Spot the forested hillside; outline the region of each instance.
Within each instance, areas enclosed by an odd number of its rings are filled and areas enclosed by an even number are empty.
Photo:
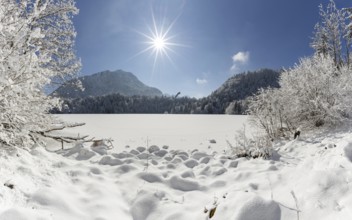
[[[275,88],[279,87],[278,80],[281,72],[269,69],[261,69],[256,71],[250,71],[241,74],[235,75],[228,79],[221,87],[214,91],[211,95],[206,98],[199,101],[202,108],[202,113],[211,114],[244,114],[247,108],[246,98],[255,94],[260,88],[264,88],[271,87]]]
[[[126,96],[119,94],[112,94],[101,96],[81,98],[69,99],[64,100],[63,108],[61,110],[55,109],[51,111],[54,113],[163,113],[196,114],[245,114],[247,107],[246,98],[256,93],[259,88],[278,87],[278,80],[280,72],[268,69],[260,69],[260,70],[238,74],[228,79],[222,86],[207,97],[200,99],[185,97],[157,96],[153,97],[149,97],[137,95],[131,96]]]

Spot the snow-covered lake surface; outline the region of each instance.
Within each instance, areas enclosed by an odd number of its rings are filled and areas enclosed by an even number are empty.
[[[113,143],[117,150],[122,149],[127,145],[131,147],[146,146],[148,141],[148,146],[155,145],[161,146],[166,145],[174,149],[197,149],[204,150],[211,148],[218,151],[225,150],[228,146],[227,141],[234,143],[236,134],[238,130],[243,130],[245,125],[246,132],[250,133],[251,129],[247,122],[247,116],[225,115],[182,115],[160,114],[121,114],[71,115],[56,115],[60,118],[69,122],[86,122],[85,126],[69,129],[74,133],[87,134],[98,139],[105,138],[111,138],[115,141]],[[211,140],[215,140],[216,143],[210,143]]]
[[[104,146],[92,147],[90,143],[80,144],[64,150],[51,151],[60,147],[60,143],[50,143],[47,148],[42,147],[7,150],[0,147],[0,220],[144,220],[307,220],[347,220],[352,218],[352,141],[351,128],[340,132],[332,131],[320,134],[311,134],[305,133],[297,140],[284,140],[273,143],[273,149],[279,156],[266,160],[262,159],[238,158],[223,153],[226,139],[233,140],[236,129],[241,129],[246,117],[238,116],[189,116],[167,115],[61,115],[60,117],[72,122],[87,122],[86,126],[73,129],[67,133],[74,134],[89,134],[93,137],[101,138],[110,137],[116,139],[112,150],[107,150]],[[146,147],[146,137],[151,140]],[[210,143],[211,138],[215,140],[215,144]]]

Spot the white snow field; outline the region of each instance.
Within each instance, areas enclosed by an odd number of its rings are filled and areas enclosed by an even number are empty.
[[[161,145],[170,145],[174,150],[187,149],[193,149],[206,150],[210,147],[220,151],[225,149],[228,145],[226,141],[234,142],[236,131],[243,128],[247,118],[246,116],[216,115],[183,115],[161,114],[99,114],[93,115],[75,114],[69,115],[58,115],[58,117],[70,122],[83,122],[87,125],[69,130],[81,134],[87,134],[98,139],[103,138],[111,138],[115,141],[113,143],[118,150],[122,149],[126,146],[146,146],[148,140],[149,146],[154,144]],[[246,125],[247,132],[250,132],[250,126]],[[211,140],[215,140],[216,143],[210,143]]]
[[[274,160],[235,158],[222,152],[226,147],[226,139],[233,143],[235,130],[241,129],[246,117],[242,116],[144,115],[65,115],[61,117],[70,121],[87,122],[86,127],[76,128],[69,132],[84,134],[88,133],[98,138],[105,137],[116,138],[113,150],[107,150],[102,146],[93,148],[88,144],[79,144],[74,147],[53,152],[60,144],[52,144],[46,149],[42,147],[31,149],[0,150],[0,220],[31,220],[62,219],[107,220],[115,219],[124,220],[184,220],[189,219],[210,220],[312,220],[318,219],[345,220],[352,219],[352,136],[350,131],[304,135],[297,140],[289,140],[276,143],[274,147],[280,156]],[[146,147],[146,135],[150,140]]]

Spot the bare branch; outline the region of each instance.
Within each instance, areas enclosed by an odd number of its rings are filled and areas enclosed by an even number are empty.
[[[73,123],[75,124],[63,125],[62,125],[58,127],[51,128],[42,132],[47,133],[54,131],[62,130],[66,128],[71,128],[76,127],[83,126],[86,124],[84,123]]]

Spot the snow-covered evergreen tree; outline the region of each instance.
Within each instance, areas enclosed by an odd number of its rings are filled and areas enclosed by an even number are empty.
[[[334,58],[335,65],[340,66],[345,63],[349,67],[351,64],[351,56],[352,34],[352,8],[342,9],[338,9],[334,1],[331,0],[325,9],[321,4],[319,7],[319,12],[321,19],[314,27],[314,35],[311,47],[315,50],[316,54],[323,54],[324,56],[328,55]]]
[[[343,22],[344,38],[346,42],[346,62],[348,67],[350,67],[351,63],[351,53],[352,37],[352,8],[346,8],[348,9],[343,9],[344,11],[345,22]]]
[[[72,16],[78,12],[73,0],[0,0],[0,53],[0,143],[11,146],[15,146],[24,145],[31,142],[31,133],[44,130],[52,124],[53,120],[51,116],[47,114],[47,111],[58,104],[58,100],[46,96],[43,87],[54,79],[63,78],[75,74],[80,67],[80,62],[76,58],[73,48],[75,36],[76,35],[72,21]]]
[[[328,35],[325,27],[323,27],[318,23],[317,23],[314,28],[314,35],[315,35],[311,44],[311,46],[316,52],[318,54],[325,56],[327,56],[331,50],[330,46],[328,43]]]

